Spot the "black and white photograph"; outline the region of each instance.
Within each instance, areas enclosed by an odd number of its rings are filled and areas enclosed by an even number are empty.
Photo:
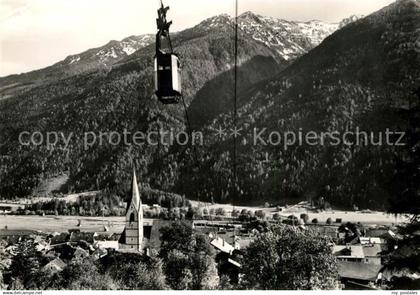
[[[0,294],[51,294],[51,290],[75,295],[90,290],[118,294],[139,291],[201,290],[207,293],[267,291],[273,294],[340,292],[420,295],[420,0],[0,0]]]

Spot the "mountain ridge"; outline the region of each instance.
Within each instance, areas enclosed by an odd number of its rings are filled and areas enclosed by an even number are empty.
[[[128,55],[130,55],[139,49],[154,43],[155,34],[143,34],[141,35],[133,35],[125,38],[119,41],[113,40],[102,46],[96,47],[74,54],[68,56],[64,59],[44,68],[18,74],[12,74],[0,77],[0,85],[2,85],[2,80],[6,80],[17,77],[39,72],[54,66],[63,66],[83,62],[83,57],[91,59],[93,54],[95,55],[103,50],[102,62],[105,67],[112,65],[115,62]],[[195,29],[206,26],[210,29],[221,25],[224,26],[230,23],[232,26],[234,19],[227,14],[223,14],[214,16],[202,21],[197,25],[189,29]],[[246,16],[263,17],[259,15],[249,11],[239,15],[239,20],[243,20]],[[329,23],[317,20],[315,21],[299,22],[289,21],[295,23],[302,23],[302,24],[314,22],[327,24]],[[290,22],[282,19],[276,19],[285,22]],[[180,32],[173,32],[174,35]],[[123,53],[127,54],[124,57]]]
[[[69,171],[70,180],[67,186],[69,191],[104,189],[123,195],[128,183],[133,157],[143,186],[179,193],[193,199],[240,203],[249,203],[267,201],[274,203],[288,203],[305,199],[318,200],[322,197],[334,206],[350,208],[354,205],[364,208],[381,208],[387,195],[385,183],[392,172],[392,149],[301,147],[282,150],[277,147],[248,146],[249,138],[243,137],[239,139],[237,197],[233,194],[232,165],[232,140],[215,141],[214,130],[221,126],[227,129],[231,128],[232,118],[227,105],[232,97],[222,89],[232,89],[233,41],[233,28],[228,20],[224,24],[212,19],[213,27],[193,28],[174,34],[173,43],[185,62],[183,74],[187,105],[197,118],[202,115],[191,106],[210,115],[200,127],[207,136],[205,148],[197,148],[197,154],[189,147],[178,146],[136,147],[101,145],[97,144],[85,151],[79,141],[72,143],[67,152],[60,147],[51,152],[44,147],[34,148],[17,145],[17,135],[22,130],[31,130],[73,132],[80,141],[86,129],[93,132],[126,130],[148,132],[162,129],[187,130],[182,106],[162,106],[153,96],[153,45],[149,45],[115,63],[109,71],[96,71],[37,87],[12,99],[1,101],[0,134],[8,138],[0,147],[0,154],[9,156],[10,160],[0,158],[1,195],[13,196],[30,194],[39,180],[63,171]],[[344,27],[327,37],[322,43],[291,63],[287,63],[278,51],[253,38],[251,34],[241,34],[239,50],[240,66],[248,75],[241,79],[238,101],[238,123],[247,131],[255,127],[265,127],[275,130],[346,130],[357,125],[381,131],[386,127],[404,126],[404,121],[396,112],[396,108],[404,104],[410,88],[418,79],[416,46],[419,12],[408,2],[404,2],[383,17],[369,16]],[[212,99],[211,95],[216,89],[224,94]],[[261,81],[252,75],[264,77]]]

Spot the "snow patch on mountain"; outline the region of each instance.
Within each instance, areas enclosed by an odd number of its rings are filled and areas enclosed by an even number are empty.
[[[96,63],[107,66],[111,66],[113,64],[117,61],[123,58],[132,54],[138,50],[151,44],[154,42],[154,35],[148,34],[147,35],[133,36],[128,37],[120,41],[116,41],[114,40],[101,47],[91,49],[79,54],[75,55],[68,56],[64,61],[59,63],[60,64],[70,66],[75,66],[83,63],[88,64],[94,64]]]
[[[71,58],[71,59],[68,64],[69,64],[69,65],[77,62],[80,61],[80,56],[74,56],[72,57]]]
[[[304,22],[294,21],[290,21],[273,17],[259,15],[249,11],[238,16],[239,39],[244,34],[265,45],[275,50],[286,60],[291,60],[301,56],[320,44],[326,38],[339,29],[363,17],[364,16],[355,15],[345,19],[341,22],[337,23],[331,23],[318,20],[313,20]],[[234,35],[235,19],[226,13],[206,19],[192,29],[196,31],[206,32],[221,30],[231,30]]]
[[[121,41],[121,49],[127,56],[132,54],[136,51],[151,44],[154,40],[154,36],[152,35],[144,35],[140,36],[132,36],[125,39]]]
[[[305,22],[298,22],[285,20],[272,17],[258,15],[249,11],[238,16],[239,39],[243,33],[273,49],[277,51],[284,59],[289,60],[294,59],[304,54],[321,43],[325,38],[335,32],[339,27],[339,23],[329,23],[317,20]],[[223,14],[205,20],[193,29],[200,30],[205,32],[217,29],[230,30],[234,30],[235,19],[227,14]]]
[[[338,29],[338,23],[328,23],[316,20],[305,22],[299,22],[289,21],[272,17],[262,16],[249,12],[247,12],[239,16],[238,23],[240,29],[247,34],[251,35],[253,39],[264,43],[268,46],[275,49],[281,54],[284,59],[289,60],[300,56],[321,43],[326,37],[330,35]]]
[[[127,54],[125,55],[130,55],[136,51],[136,49],[130,45],[126,45],[121,49]]]
[[[296,23],[301,30],[304,35],[308,37],[311,41],[311,43],[315,45],[319,45],[325,38],[335,32],[338,28],[338,24],[336,23],[328,23],[317,20],[312,20],[312,21],[301,23]]]

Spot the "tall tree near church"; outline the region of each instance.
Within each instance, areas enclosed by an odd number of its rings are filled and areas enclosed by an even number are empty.
[[[336,289],[338,286],[338,275],[337,262],[331,248],[331,241],[314,233],[300,230],[292,227],[282,225],[274,227],[268,232],[263,234],[248,247],[243,260],[243,266],[242,270],[244,274],[243,283],[247,289],[276,290],[320,290]]]
[[[217,288],[219,280],[216,267],[214,260],[214,252],[206,236],[194,233],[190,224],[183,222],[175,222],[168,226],[161,228],[161,249],[159,255],[163,259],[165,272],[168,285],[174,289],[207,290]]]

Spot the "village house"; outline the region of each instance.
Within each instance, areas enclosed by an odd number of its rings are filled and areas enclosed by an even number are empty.
[[[381,254],[386,248],[386,246],[382,244],[368,244],[363,246],[363,248],[365,263],[373,264],[378,265],[382,265],[382,259]]]
[[[375,239],[372,240],[363,238],[364,244],[351,245],[349,244],[344,246],[340,245],[335,245],[333,248],[333,254],[337,257],[339,269],[339,274],[342,284],[348,287],[362,289],[371,289],[375,287],[375,284],[378,280],[382,266],[383,268],[381,253],[384,249],[385,245],[372,243],[365,243],[368,241],[379,241]]]
[[[353,289],[373,289],[374,285],[377,281],[379,277],[379,273],[382,267],[381,265],[363,263],[348,261],[340,261],[338,267],[339,275],[341,279],[341,283],[344,285],[344,289],[348,288]]]
[[[219,275],[224,275],[229,277],[231,283],[239,283],[240,270],[243,266],[237,261],[241,256],[241,252],[222,238],[217,236],[211,240],[211,245],[215,248],[217,253],[215,259],[218,266],[218,271]]]
[[[383,244],[385,243],[384,239],[382,239],[379,237],[359,237],[359,241],[361,245],[366,245],[379,244]]]
[[[73,259],[76,260],[82,260],[88,257],[89,257],[89,251],[87,251],[83,249],[80,247],[76,247],[76,248],[73,254]]]
[[[50,272],[53,273],[61,272],[66,267],[66,263],[62,260],[60,258],[56,258],[48,263],[42,269]]]
[[[347,245],[343,246],[339,245],[335,245],[333,249],[333,253],[336,257],[338,261],[345,262],[363,262],[364,257],[365,258],[364,254],[363,247],[362,245]]]
[[[95,241],[94,246],[95,248],[104,249],[111,249],[118,250],[119,248],[119,244],[118,240],[102,240],[98,241]]]

